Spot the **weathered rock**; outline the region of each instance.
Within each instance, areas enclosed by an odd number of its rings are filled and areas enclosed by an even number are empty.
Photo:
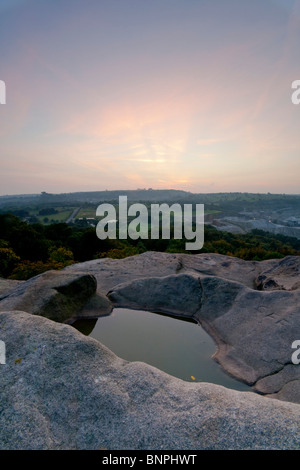
[[[255,281],[255,283],[259,289],[266,290],[282,289],[283,290],[295,290],[300,289],[300,257],[292,256],[287,256],[281,260],[264,270],[260,274]]]
[[[198,254],[193,255],[182,253],[178,254],[155,252],[146,252],[142,254],[122,259],[114,259],[106,258],[88,261],[71,265],[65,268],[64,272],[74,273],[81,272],[89,273],[95,277],[97,281],[97,291],[105,294],[117,285],[136,279],[167,276],[172,274],[187,273],[197,273],[220,277],[225,279],[239,282],[247,287],[256,288],[256,278],[264,271],[278,265],[279,260],[267,260],[262,262],[252,261],[247,261],[232,257],[218,254]]]
[[[269,277],[264,274],[262,274],[257,277],[256,282],[257,288],[260,290],[284,290],[284,288],[278,284],[275,280]]]
[[[299,393],[294,393],[293,389],[284,387],[289,381],[296,381],[300,390],[300,367],[291,362],[292,351],[291,346],[299,331],[299,321],[300,291],[289,292],[280,290],[263,292],[251,290],[236,283],[221,281],[216,278],[202,278],[203,298],[201,309],[197,315],[200,322],[217,342],[218,350],[215,357],[225,370],[237,378],[253,385],[254,389],[262,393],[272,394],[273,396],[281,390],[279,397],[284,400],[299,402]],[[274,376],[278,373],[282,375],[281,385],[275,383]],[[260,381],[264,377],[264,388]],[[286,369],[284,376],[281,372]]]
[[[75,315],[79,318],[93,318],[110,312],[113,306],[137,308],[178,315],[192,316],[198,320],[215,341],[218,347],[215,358],[227,372],[253,386],[255,391],[285,400],[299,402],[300,376],[300,365],[291,364],[291,343],[299,338],[300,290],[299,286],[300,258],[290,256],[280,260],[256,261],[247,261],[217,254],[192,255],[149,252],[120,260],[107,259],[95,260],[73,265],[60,272],[42,275],[40,280],[51,278],[54,283],[64,274],[69,276],[69,281],[85,275],[97,280],[97,292],[90,296],[90,290],[83,300],[77,301],[80,291],[68,296],[52,288],[49,283],[46,290],[37,291],[39,277],[21,284],[9,295],[0,297],[0,309],[20,309],[46,316],[57,320],[72,321]],[[64,311],[63,315],[57,315],[55,302]],[[51,303],[52,295],[56,301]]]
[[[68,273],[61,271],[49,271],[19,284],[13,289],[0,296],[0,311],[7,310],[22,310],[36,315],[40,315],[61,322],[72,319],[73,317],[80,316],[80,312],[84,309],[85,304],[90,301],[92,296],[96,296],[96,290],[97,284],[95,278],[89,274],[83,273]],[[102,310],[108,313],[111,309],[110,303],[106,297],[97,294],[98,307],[101,299]],[[81,316],[86,316],[86,312],[82,312]]]
[[[197,277],[186,274],[178,274],[156,278],[140,279],[125,283],[117,286],[115,290],[107,292],[107,295],[115,307],[119,306],[146,310],[190,317],[194,316],[200,308],[202,292],[201,285]]]
[[[122,259],[116,259],[106,258],[93,260],[75,264],[64,268],[63,272],[74,273],[80,272],[88,273],[94,276],[97,281],[97,292],[102,293],[106,293],[115,286],[121,283],[147,277],[164,276],[177,273],[181,268],[180,258],[176,254],[172,254],[152,252],[148,252],[143,254],[129,257]]]
[[[238,379],[250,384],[258,392],[289,401],[300,402],[299,392],[300,388],[300,366],[291,363],[293,341],[299,339],[300,325],[300,290],[295,288],[300,261],[298,257],[289,257],[283,260],[274,260],[262,263],[250,263],[232,258],[212,255],[198,256],[180,255],[181,265],[176,274],[158,277],[146,277],[119,284],[109,291],[107,295],[115,306],[148,310],[193,317],[198,320],[215,341],[217,345],[217,351],[214,357],[226,371]],[[253,288],[260,268],[266,272],[266,266],[269,272],[276,273],[276,283],[271,290],[258,290]],[[231,279],[236,279],[240,270],[240,282]],[[228,268],[228,279],[224,278]],[[293,381],[293,385],[286,386]],[[294,280],[289,278],[290,273]]]
[[[300,405],[263,397],[255,393],[233,391],[220,386],[204,383],[193,383],[174,378],[150,366],[135,362],[131,363],[120,359],[96,340],[84,336],[71,326],[54,322],[42,317],[22,312],[0,312],[0,332],[7,349],[6,364],[1,366],[0,383],[0,450],[59,449],[135,449],[157,450],[240,449],[299,449],[300,435]]]
[[[1,278],[0,279],[0,296],[2,296],[10,291],[14,290],[18,285],[24,282],[25,281],[12,280]]]

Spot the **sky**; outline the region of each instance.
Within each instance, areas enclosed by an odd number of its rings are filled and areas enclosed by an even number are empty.
[[[292,82],[300,79],[300,0],[0,0],[0,80],[5,83],[5,104],[0,104],[0,195],[39,193],[43,191],[54,193],[146,188],[161,189],[179,189],[196,193],[241,192],[299,194],[300,156],[300,106],[292,103]]]

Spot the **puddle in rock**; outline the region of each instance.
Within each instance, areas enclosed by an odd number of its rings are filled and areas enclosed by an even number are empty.
[[[158,368],[172,375],[187,381],[209,382],[221,385],[233,389],[243,391],[252,391],[251,387],[234,379],[225,373],[212,358],[216,350],[215,343],[199,324],[184,319],[144,311],[121,308],[115,308],[111,315],[92,320],[77,321],[72,325],[82,332],[98,340],[120,357],[129,361],[142,361]]]

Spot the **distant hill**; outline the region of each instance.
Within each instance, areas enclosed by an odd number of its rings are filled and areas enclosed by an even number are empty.
[[[126,195],[129,203],[138,202],[159,203],[204,204],[206,214],[218,214],[218,217],[242,215],[246,216],[247,212],[256,213],[247,217],[257,217],[256,211],[265,212],[265,217],[282,220],[281,219],[289,217],[300,217],[300,195],[274,194],[232,192],[226,193],[193,193],[181,190],[171,189],[144,189],[128,190],[124,189],[116,190],[94,191],[79,192],[55,194],[44,192],[37,194],[4,196],[0,196],[0,212],[11,211],[19,215],[16,211],[23,209],[33,209],[37,212],[42,209],[47,208],[54,208],[58,206],[70,207],[74,208],[79,207],[90,207],[95,208],[104,201],[114,203],[118,202],[119,196]]]
[[[154,201],[159,202],[176,201],[184,199],[193,194],[182,190],[174,190],[170,189],[162,190],[145,189],[129,190],[121,190],[110,190],[100,191],[82,192],[64,193],[56,194],[44,192],[38,194],[22,195],[0,196],[0,207],[6,205],[12,204],[19,205],[24,205],[33,203],[41,205],[50,203],[73,204],[92,203],[96,204],[105,201],[117,201],[120,195],[127,196],[129,201]]]

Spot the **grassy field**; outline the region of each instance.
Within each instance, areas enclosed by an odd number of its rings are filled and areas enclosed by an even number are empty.
[[[72,213],[75,208],[76,207],[66,207],[56,206],[58,207],[53,207],[57,212],[57,213],[46,215],[39,215],[37,211],[35,210],[30,210],[30,216],[32,217],[36,217],[39,223],[43,224],[48,223],[54,223],[52,222],[58,223],[65,222]]]
[[[77,218],[95,218],[96,216],[96,206],[95,208],[87,207],[82,207],[78,213],[76,217]]]

